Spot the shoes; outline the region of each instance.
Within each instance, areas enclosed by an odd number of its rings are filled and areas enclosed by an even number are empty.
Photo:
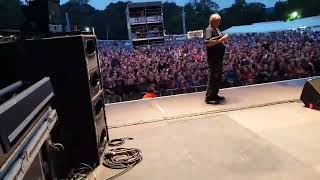
[[[221,96],[219,96],[217,95],[216,97],[212,98],[206,98],[205,102],[208,104],[220,104],[220,102],[225,100],[225,97]]]
[[[220,104],[220,101],[214,101],[206,99],[205,101],[207,104],[211,104],[216,105]]]
[[[216,95],[218,96],[214,99],[217,99],[219,101],[224,101],[225,99],[225,97],[221,96]]]

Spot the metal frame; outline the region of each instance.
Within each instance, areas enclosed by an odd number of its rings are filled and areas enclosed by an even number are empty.
[[[32,129],[30,132],[12,154],[6,162],[0,169],[0,179],[7,180],[12,180],[14,179],[19,180],[23,178],[29,168],[36,157],[42,146],[48,137],[55,124],[57,120],[57,114],[55,110],[53,110],[49,107],[43,116]]]

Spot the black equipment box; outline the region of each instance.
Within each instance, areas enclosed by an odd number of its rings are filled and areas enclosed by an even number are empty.
[[[36,83],[30,86],[26,83],[18,82],[0,90],[0,155],[0,166],[2,165],[14,150],[37,122],[40,119],[36,118],[40,114],[42,109],[49,105],[50,102],[54,95],[51,83],[49,78],[44,78]]]

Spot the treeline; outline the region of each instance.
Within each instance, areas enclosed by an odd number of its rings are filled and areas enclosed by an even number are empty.
[[[188,3],[183,7],[179,6],[173,2],[164,2],[163,5],[165,28],[167,34],[179,34],[183,33],[182,24],[182,8],[185,12],[187,32],[188,31],[203,29],[208,25],[208,18],[210,14],[218,12],[222,16],[223,20],[222,29],[228,28],[232,26],[249,24],[266,21],[277,20],[286,20],[290,12],[295,11],[299,12],[304,17],[318,15],[320,11],[320,0],[296,0],[278,1],[273,9],[267,9],[263,3],[248,3],[244,0],[235,0],[235,3],[231,7],[220,10],[218,4],[211,0],[195,0]],[[120,1],[116,3],[111,3],[106,6],[104,10],[98,10],[88,4],[89,0],[72,0],[62,5],[61,5],[63,12],[68,12],[70,20],[72,26],[76,26],[80,28],[87,26],[94,27],[97,35],[99,39],[127,39],[127,31],[125,11],[127,4],[127,2]],[[24,21],[23,16],[18,9],[23,4],[18,0],[0,0],[0,28],[6,27],[13,28],[18,27]]]

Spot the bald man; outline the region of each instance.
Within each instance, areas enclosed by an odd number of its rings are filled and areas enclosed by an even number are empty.
[[[225,53],[225,49],[224,42],[225,44],[228,40],[228,35],[222,35],[219,29],[221,18],[218,14],[214,14],[210,16],[209,21],[209,25],[205,30],[204,36],[205,40],[205,43],[207,51],[207,59],[209,67],[209,77],[208,81],[206,97],[205,102],[208,104],[219,104],[220,102],[225,100],[225,98],[223,97],[218,95],[219,89],[221,87],[222,83],[223,60],[223,58]]]

